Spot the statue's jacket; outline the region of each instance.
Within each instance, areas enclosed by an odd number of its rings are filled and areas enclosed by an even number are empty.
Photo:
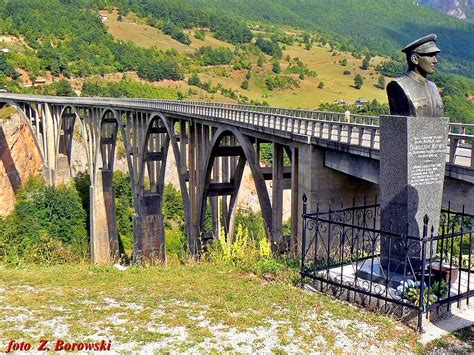
[[[390,82],[387,86],[387,92],[389,100],[390,111],[391,115],[429,117],[442,117],[444,111],[442,99],[435,84],[417,73],[413,71],[407,71],[405,75]]]

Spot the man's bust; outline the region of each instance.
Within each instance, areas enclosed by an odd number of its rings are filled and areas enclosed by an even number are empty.
[[[402,50],[406,55],[409,68],[405,75],[390,82],[387,86],[387,92],[391,115],[427,117],[443,117],[443,103],[436,85],[432,82],[426,79],[427,74],[433,74],[437,63],[436,55],[441,51],[436,45],[436,35],[432,34],[421,38],[409,44]]]

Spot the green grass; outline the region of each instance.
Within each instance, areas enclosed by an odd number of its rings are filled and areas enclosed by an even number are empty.
[[[159,30],[146,24],[144,20],[131,13],[121,21],[117,21],[117,13],[110,14],[105,24],[109,32],[117,39],[125,41],[131,41],[142,47],[149,48],[154,46],[161,50],[173,49],[181,53],[193,53],[197,48],[205,46],[235,48],[231,44],[215,39],[210,33],[206,33],[205,40],[199,40],[194,37],[194,31],[187,30],[183,31],[190,36],[192,43],[188,46],[173,39]]]
[[[16,113],[16,109],[14,107],[7,105],[0,109],[0,120],[5,120],[10,119],[13,114]]]
[[[263,68],[257,67],[257,56],[250,53],[249,58],[253,65],[249,90],[242,89],[241,85],[248,70],[233,70],[231,66],[222,66],[199,68],[201,81],[205,82],[210,80],[214,87],[220,82],[225,88],[230,88],[237,91],[251,99],[260,102],[264,100],[273,106],[301,108],[317,108],[322,103],[330,103],[343,99],[352,103],[360,97],[365,97],[371,100],[375,99],[382,104],[387,102],[386,90],[381,90],[376,87],[379,74],[375,72],[375,66],[384,59],[380,57],[372,58],[370,70],[361,70],[360,66],[362,61],[345,52],[337,52],[334,57],[328,46],[323,46],[314,45],[311,50],[307,50],[302,46],[295,44],[287,47],[283,51],[283,59],[288,55],[292,58],[298,57],[312,70],[318,72],[316,77],[306,76],[305,80],[300,81],[300,87],[295,89],[269,91],[266,87],[265,80],[269,75],[273,75],[270,62],[271,58],[266,55],[266,62]],[[204,41],[196,40],[193,35],[194,30],[186,30],[192,41],[191,45],[187,46],[172,39],[157,29],[150,26],[131,12],[122,22],[117,21],[117,15],[112,13],[106,23],[109,33],[119,40],[132,41],[138,45],[147,48],[153,46],[163,50],[174,49],[181,53],[192,53],[201,46],[226,47],[233,49],[233,46],[214,38],[211,33],[207,33]],[[200,89],[193,87],[197,94],[189,98],[192,99],[226,102],[232,101],[219,93],[210,94]],[[365,82],[361,90],[354,89],[354,76],[359,73],[364,76]],[[185,81],[173,83],[173,87],[187,93],[189,87]],[[349,66],[343,67],[338,62],[343,59],[347,59]],[[288,64],[285,60],[281,60],[281,65],[284,72]],[[162,82],[156,84],[164,87],[169,86],[170,82]],[[351,70],[352,74],[347,76],[342,73],[346,69]],[[324,89],[319,89],[318,86],[321,81],[325,83]],[[227,72],[227,77],[222,76],[223,71]],[[299,75],[293,74],[294,79]]]
[[[416,343],[414,332],[387,318],[370,313],[323,295],[309,293],[283,282],[266,281],[250,273],[242,274],[231,268],[206,262],[192,263],[157,267],[132,267],[122,272],[110,267],[75,265],[44,268],[33,266],[21,269],[1,268],[0,278],[0,349],[6,345],[8,339],[21,339],[35,344],[44,338],[71,341],[83,341],[97,339],[112,339],[114,350],[144,349],[150,345],[156,351],[234,351],[243,352],[280,350],[284,352],[320,350],[346,351],[382,349],[406,351]],[[344,349],[344,343],[350,343],[353,349]],[[406,340],[400,343],[399,336],[404,336]],[[361,333],[361,329],[368,329],[366,334]]]

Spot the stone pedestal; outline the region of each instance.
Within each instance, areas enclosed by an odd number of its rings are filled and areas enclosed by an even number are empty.
[[[380,191],[381,227],[382,231],[391,231],[396,234],[407,235],[416,239],[406,242],[404,238],[395,239],[382,236],[381,241],[381,262],[383,267],[387,267],[390,259],[390,271],[403,272],[405,266],[409,269],[419,267],[422,251],[421,244],[416,241],[423,237],[424,216],[428,216],[428,235],[433,227],[437,235],[441,208],[445,167],[447,150],[448,118],[442,118],[386,116],[380,118]],[[410,262],[405,265],[406,260]]]

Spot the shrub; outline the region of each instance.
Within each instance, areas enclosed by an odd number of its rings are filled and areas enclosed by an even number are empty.
[[[196,31],[194,36],[196,39],[204,41],[205,39],[205,31],[201,29]]]
[[[129,174],[119,171],[115,171],[113,174],[113,188],[115,197],[116,219],[117,229],[119,240],[120,253],[122,254],[127,251],[131,251],[133,246],[133,218],[135,211],[133,204],[130,179]]]
[[[378,86],[378,88],[383,90],[384,88],[385,90],[385,79],[384,75],[380,75],[378,78],[377,88]]]
[[[201,59],[202,63],[206,66],[215,65],[225,65],[230,64],[234,56],[233,52],[227,48],[215,48],[208,46],[199,48],[196,52],[196,56]]]
[[[191,44],[191,41],[188,35],[184,34],[181,29],[180,29],[171,22],[168,22],[163,25],[162,30],[165,34],[169,35],[172,38],[184,44],[189,45]]]
[[[281,73],[281,69],[280,64],[278,60],[275,60],[272,65],[272,71],[277,74]]]
[[[361,69],[366,70],[370,67],[370,57],[366,56],[366,58],[365,56],[362,62]]]
[[[288,89],[299,88],[300,86],[299,81],[293,77],[281,75],[276,75],[272,76],[269,76],[265,81],[268,90],[278,89],[283,90]]]
[[[270,243],[266,240],[265,235],[258,240],[250,239],[248,229],[239,224],[236,231],[233,236],[226,238],[224,232],[221,231],[220,236],[213,244],[210,248],[209,257],[215,261],[221,261],[227,264],[235,266],[238,265],[245,266],[249,264],[253,264],[258,261],[267,259],[270,257],[271,251]]]
[[[202,83],[201,82],[197,74],[194,73],[188,80],[188,84],[192,86],[198,86]]]
[[[57,188],[45,185],[44,181],[40,178],[32,178],[25,183],[18,193],[15,208],[12,214],[0,222],[0,259],[7,263],[36,262],[47,264],[70,262],[75,262],[87,258],[89,247],[86,226],[86,214],[78,193],[72,186],[62,186]]]
[[[266,40],[260,37],[256,39],[256,46],[261,49],[261,51],[267,54],[276,58],[281,58],[282,54],[282,51],[277,42],[273,42],[268,40]]]

